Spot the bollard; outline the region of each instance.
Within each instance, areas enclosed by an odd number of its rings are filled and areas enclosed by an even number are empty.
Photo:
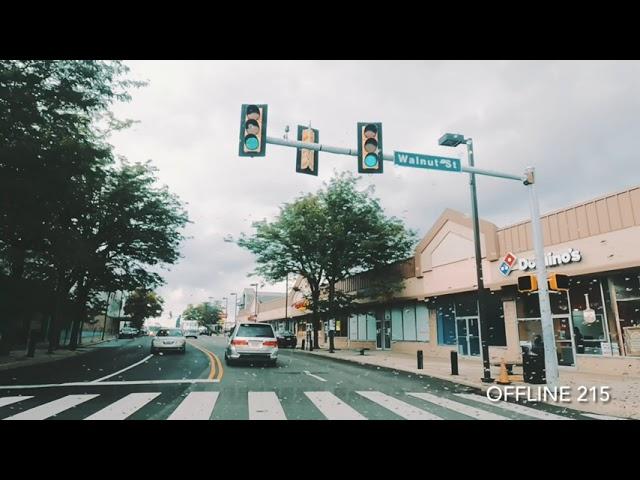
[[[458,375],[458,353],[455,351],[451,351],[451,375]]]
[[[301,349],[304,350],[305,350],[305,339],[302,339],[301,344]]]
[[[365,354],[365,350],[366,349],[362,348],[360,350],[360,355],[364,356]]]
[[[422,350],[418,350],[417,353],[417,368],[419,369],[423,369],[423,352]]]

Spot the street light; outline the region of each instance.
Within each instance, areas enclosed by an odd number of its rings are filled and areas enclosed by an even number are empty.
[[[258,283],[253,283],[249,285],[251,286],[255,286],[256,290],[255,301],[255,320],[257,323],[258,315]]]
[[[230,293],[230,295],[235,297],[234,300],[234,313],[233,317],[234,323],[235,325],[237,310],[237,293]],[[227,322],[229,322],[229,318],[227,316]]]
[[[494,379],[491,376],[490,363],[488,347],[488,332],[485,311],[485,294],[483,278],[481,249],[477,200],[475,173],[470,173],[470,187],[472,210],[472,218],[474,238],[475,255],[478,295],[478,320],[480,328],[482,357],[483,365],[483,372],[482,383],[493,383]],[[473,146],[472,138],[465,139],[463,135],[459,134],[446,133],[438,140],[439,146],[456,147],[463,143],[467,145],[468,163],[470,167],[474,167]]]

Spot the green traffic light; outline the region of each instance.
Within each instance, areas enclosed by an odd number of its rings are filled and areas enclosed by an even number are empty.
[[[259,142],[256,136],[252,135],[248,135],[245,139],[245,145],[247,149],[252,150],[257,150],[259,147]]]
[[[377,167],[378,163],[378,159],[377,155],[373,154],[369,154],[364,158],[364,163],[367,168],[373,168]]]

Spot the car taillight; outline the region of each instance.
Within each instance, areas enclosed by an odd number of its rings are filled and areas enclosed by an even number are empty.
[[[248,341],[246,340],[233,339],[231,343],[233,345],[248,345]]]
[[[273,347],[277,346],[277,341],[263,341],[263,346],[272,347]]]

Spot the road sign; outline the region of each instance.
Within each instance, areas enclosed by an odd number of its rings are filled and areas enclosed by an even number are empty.
[[[459,159],[444,157],[427,155],[416,153],[401,152],[395,151],[394,154],[394,164],[400,166],[447,171],[460,172],[461,170],[461,163]]]

